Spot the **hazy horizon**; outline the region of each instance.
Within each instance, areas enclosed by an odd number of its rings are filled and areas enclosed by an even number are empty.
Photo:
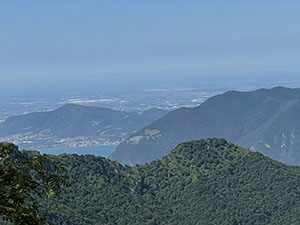
[[[263,1],[240,2],[232,0],[224,2],[220,0],[206,1],[108,1],[57,1],[45,2],[31,0],[27,1],[9,1],[0,3],[0,24],[2,31],[0,38],[0,68],[2,93],[12,93],[12,87],[22,95],[46,91],[63,92],[68,90],[115,89],[145,87],[180,86],[190,86],[227,80],[257,80],[295,79],[299,76],[300,68],[298,63],[300,59],[299,42],[300,32],[298,28],[300,2],[294,1]]]

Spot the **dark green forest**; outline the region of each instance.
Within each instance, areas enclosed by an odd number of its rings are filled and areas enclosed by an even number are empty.
[[[223,139],[208,139],[183,143],[177,146],[168,156],[145,165],[132,167],[122,166],[118,162],[95,156],[61,155],[57,158],[67,166],[72,186],[64,189],[61,195],[43,202],[41,212],[45,215],[55,224],[76,224],[80,225],[95,224],[165,224],[204,224],[299,224],[300,212],[300,168],[286,165],[270,159],[259,153],[251,152],[228,142]]]
[[[29,225],[44,225],[49,224],[47,218],[40,214],[40,204],[45,198],[49,198],[60,193],[60,187],[68,187],[68,176],[64,175],[66,172],[66,167],[62,164],[56,158],[51,156],[41,155],[36,151],[19,151],[17,146],[11,143],[0,143],[0,224]]]

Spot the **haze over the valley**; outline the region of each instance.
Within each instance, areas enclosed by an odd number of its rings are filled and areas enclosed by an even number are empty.
[[[300,0],[294,0],[128,0],[50,0],[9,0],[0,2],[0,225],[44,225],[48,224],[89,225],[207,225],[213,224],[232,225],[298,225],[300,215]]]
[[[0,24],[1,28],[0,45],[1,97],[8,96],[13,97],[66,95],[72,93],[98,93],[104,91],[115,92],[119,90],[180,87],[181,88],[229,83],[239,81],[251,82],[255,80],[262,84],[272,81],[299,79],[299,65],[300,57],[299,40],[300,32],[298,28],[300,5],[299,1],[272,1],[266,0],[242,1],[228,0],[225,4],[222,0],[202,1],[136,1],[68,1],[41,1],[29,0],[27,1],[2,1],[0,9]]]

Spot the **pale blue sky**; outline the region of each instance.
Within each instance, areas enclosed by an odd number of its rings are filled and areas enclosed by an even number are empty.
[[[172,0],[96,0],[53,0],[49,1],[37,0],[11,0],[0,2],[0,64],[1,88],[8,82],[15,82],[17,87],[56,86],[54,85],[85,86],[94,85],[100,87],[105,84],[143,82],[156,84],[166,82],[171,79],[179,82],[185,79],[200,80],[208,76],[245,76],[271,74],[297,74],[300,70],[300,1],[288,0],[253,0],[249,1],[233,0],[182,1]]]

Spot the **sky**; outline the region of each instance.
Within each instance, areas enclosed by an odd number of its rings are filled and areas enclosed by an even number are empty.
[[[53,0],[49,1],[39,0],[10,0],[0,2],[0,88],[8,91],[12,85],[20,90],[31,89],[98,88],[146,85],[153,86],[171,83],[182,83],[191,84],[209,79],[242,79],[251,77],[276,76],[300,76],[300,0],[253,0],[249,1],[233,0],[200,0],[194,1],[184,0],[100,0]]]

